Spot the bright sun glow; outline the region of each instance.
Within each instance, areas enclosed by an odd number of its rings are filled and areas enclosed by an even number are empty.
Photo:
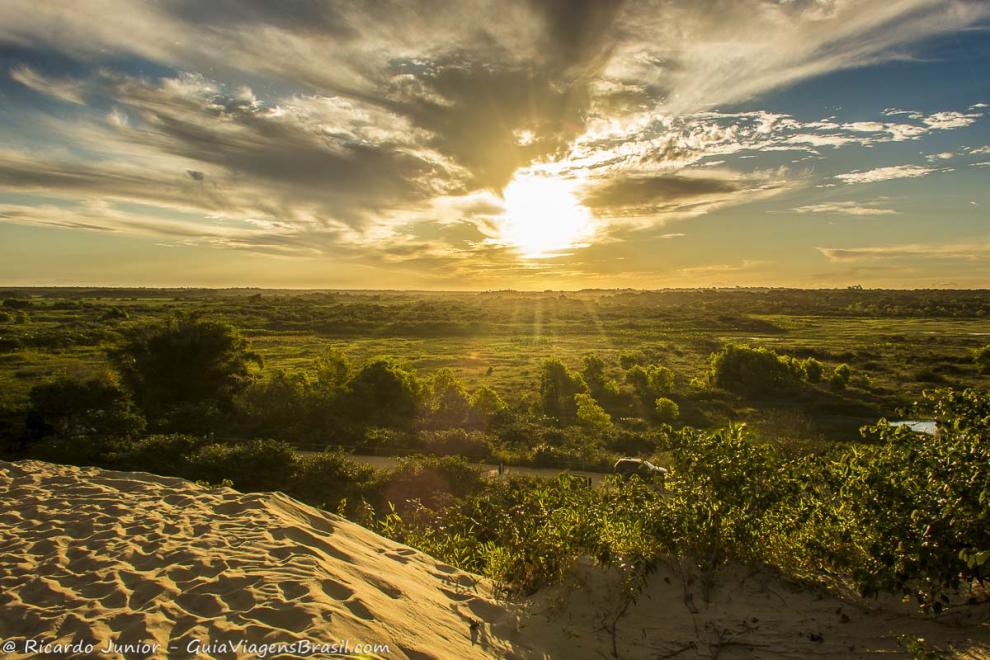
[[[529,175],[514,178],[504,190],[505,212],[501,219],[500,232],[501,242],[517,248],[524,258],[543,258],[557,256],[564,250],[579,246],[593,236],[595,228],[594,221],[589,210],[580,204],[575,196],[573,183],[559,179]]]

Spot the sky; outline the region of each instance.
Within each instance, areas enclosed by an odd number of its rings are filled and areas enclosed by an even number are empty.
[[[990,7],[986,0],[492,0],[281,0],[82,1],[69,3],[5,0],[0,6],[0,285],[168,286],[478,290],[740,286],[938,288],[990,287]]]

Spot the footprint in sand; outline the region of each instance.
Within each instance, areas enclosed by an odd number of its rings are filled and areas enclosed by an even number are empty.
[[[322,589],[326,595],[335,600],[343,601],[354,595],[354,591],[348,587],[341,583],[329,579],[324,581],[320,584]]]
[[[287,606],[283,605],[278,607],[256,607],[242,615],[246,618],[273,627],[294,632],[301,632],[311,626],[314,621],[314,616],[308,611],[296,606]]]
[[[343,604],[350,612],[359,618],[368,621],[373,621],[377,619],[374,615],[360,599],[354,597],[354,598],[344,601]]]

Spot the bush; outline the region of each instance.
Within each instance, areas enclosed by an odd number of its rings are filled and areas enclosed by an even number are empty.
[[[119,449],[108,458],[108,463],[117,469],[135,471],[144,471],[162,475],[185,476],[189,474],[188,465],[188,458],[209,441],[201,437],[179,434],[148,436]]]
[[[974,361],[981,374],[990,374],[990,344],[979,349],[974,352]]]
[[[809,357],[802,362],[801,365],[809,382],[816,383],[820,382],[824,372],[824,368],[821,362],[813,357]]]
[[[830,380],[830,386],[834,389],[841,390],[846,388],[849,383],[851,375],[851,371],[849,366],[845,364],[840,364],[834,369],[833,374]]]
[[[660,365],[648,365],[644,367],[636,364],[626,373],[626,381],[631,384],[640,400],[644,406],[651,408],[658,397],[668,394],[674,389],[675,375],[671,369]]]
[[[491,456],[491,442],[489,437],[477,431],[470,431],[463,429],[447,429],[447,430],[420,432],[418,444],[424,451],[434,455],[453,455],[476,459],[483,459]]]
[[[710,361],[709,380],[715,386],[744,395],[760,395],[785,392],[794,388],[801,382],[805,375],[800,363],[792,357],[778,355],[775,351],[762,347],[754,348],[748,346],[731,344],[719,352],[711,355]]]
[[[217,409],[225,412],[231,409],[234,396],[250,384],[252,365],[261,365],[260,357],[248,350],[247,341],[233,327],[221,322],[206,320],[189,315],[175,317],[163,323],[137,326],[127,331],[121,344],[109,352],[110,359],[137,403],[149,419],[157,422],[179,408]]]
[[[32,442],[44,439],[50,439],[60,442],[71,442],[83,439],[102,441],[129,440],[138,436],[144,431],[145,421],[137,411],[125,392],[108,378],[94,379],[82,382],[66,378],[61,378],[52,382],[36,386],[30,391],[25,424],[25,441]]]
[[[281,438],[286,439],[304,437],[316,429],[312,429],[311,416],[314,403],[310,394],[310,384],[302,374],[288,374],[278,369],[264,380],[251,383],[237,398],[238,424],[248,436]]]
[[[400,367],[395,361],[388,358],[380,357],[367,362],[361,369],[348,383],[346,397],[347,404],[345,408],[352,420],[360,422],[370,422],[381,425],[399,427],[409,426],[416,418],[420,405],[419,401],[422,388],[415,374]]]
[[[290,444],[273,440],[251,440],[245,442],[230,444],[211,443],[201,446],[187,458],[187,478],[218,484],[226,479],[232,481],[235,488],[242,491],[263,490],[274,491],[284,487],[288,479],[295,471],[296,454]]]
[[[472,409],[467,390],[450,369],[444,367],[435,373],[429,388],[429,423],[436,428],[445,428],[462,427],[470,424]]]
[[[541,366],[540,397],[540,408],[543,414],[557,421],[564,421],[574,419],[576,412],[575,394],[587,393],[587,387],[580,375],[573,373],[558,359],[546,359]]]
[[[587,429],[601,433],[609,431],[612,427],[612,420],[610,416],[595,400],[590,394],[582,393],[575,394],[576,413],[577,419],[581,426]]]
[[[680,408],[673,400],[664,397],[656,398],[655,405],[655,413],[658,420],[665,423],[673,423],[680,415]]]
[[[509,418],[508,406],[494,389],[488,386],[481,386],[475,390],[471,397],[472,418],[475,425],[486,427],[507,422]]]
[[[344,502],[344,508],[352,510],[362,502],[375,501],[380,488],[381,475],[375,468],[349,459],[346,453],[338,449],[329,449],[317,455],[296,456],[296,472],[284,487],[285,492],[297,498],[329,511],[338,511]]]
[[[433,509],[450,502],[454,498],[461,498],[479,491],[485,482],[480,470],[461,457],[446,456],[442,457],[414,456],[401,460],[399,465],[389,473],[383,486],[382,496],[385,501],[395,504],[400,511],[408,509],[408,503],[416,502]]]

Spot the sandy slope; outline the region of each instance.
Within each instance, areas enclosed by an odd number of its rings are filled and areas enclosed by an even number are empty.
[[[513,647],[514,616],[491,598],[488,583],[340,518],[301,504],[280,494],[242,494],[229,489],[207,490],[181,479],[27,462],[0,464],[0,637],[44,638],[61,642],[94,641],[100,649],[111,639],[124,643],[150,641],[162,645],[158,655],[183,655],[190,643],[244,640],[255,643],[308,641],[331,644],[343,640],[390,645],[386,657],[472,658],[508,655]],[[505,622],[494,632],[491,625],[469,626],[478,620]],[[526,644],[515,643],[518,654],[535,655]]]
[[[535,658],[655,658],[872,657],[899,653],[897,635],[912,634],[967,657],[990,657],[986,607],[968,608],[964,619],[939,623],[885,611],[871,611],[789,584],[764,571],[726,566],[706,589],[699,578],[677,564],[664,564],[621,618],[622,591],[618,573],[579,563],[566,580],[517,607],[493,599],[491,584],[349,522],[276,494],[242,494],[229,489],[204,489],[181,479],[29,462],[0,463],[0,642],[17,637],[21,656],[25,638],[65,643],[92,642],[98,650],[110,642],[159,644],[156,656],[185,657],[198,648],[220,657],[245,657],[251,648],[226,653],[210,644],[237,643],[388,644],[384,657],[436,658],[510,657]]]

